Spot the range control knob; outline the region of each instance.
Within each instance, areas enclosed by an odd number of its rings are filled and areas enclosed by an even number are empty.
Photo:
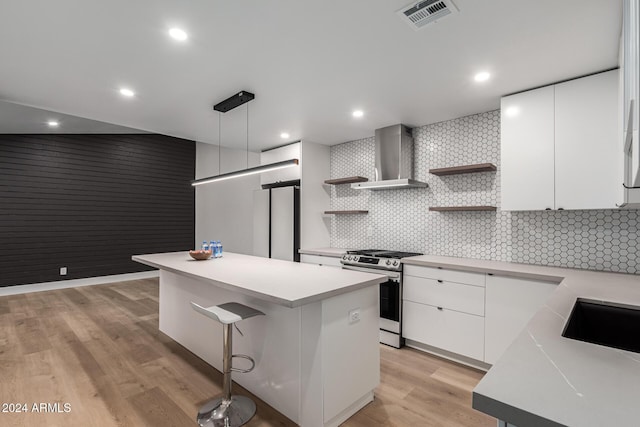
[[[396,260],[393,261],[393,266],[397,266],[398,265],[398,261]]]
[[[347,255],[343,255],[342,258],[343,260],[347,260]]]
[[[390,265],[391,263],[390,259],[389,261],[388,259],[386,262],[386,265]]]

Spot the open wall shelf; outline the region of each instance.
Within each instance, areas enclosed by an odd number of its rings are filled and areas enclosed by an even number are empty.
[[[328,211],[324,211],[324,214],[340,215],[343,214],[366,214],[370,211],[366,210],[332,210]]]
[[[351,177],[347,177],[334,179],[325,180],[324,183],[326,184],[333,185],[348,184],[353,183],[364,182],[368,181],[368,178],[363,177],[359,176],[355,176]]]
[[[451,175],[458,174],[473,173],[484,172],[496,171],[497,169],[495,165],[491,163],[481,163],[483,164],[466,165],[451,167],[431,169],[430,168],[429,173],[439,176]]]
[[[455,206],[450,207],[429,207],[429,211],[447,212],[460,211],[495,211],[498,209],[494,206]]]

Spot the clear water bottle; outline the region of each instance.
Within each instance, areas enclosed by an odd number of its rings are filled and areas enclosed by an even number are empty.
[[[203,241],[201,248],[201,250],[206,251],[209,249],[209,246],[206,241]]]
[[[223,253],[223,247],[221,241],[217,241],[217,256],[218,258],[222,257]]]
[[[211,241],[209,247],[210,252],[211,251],[213,259],[214,257],[215,259],[216,248],[215,241]]]

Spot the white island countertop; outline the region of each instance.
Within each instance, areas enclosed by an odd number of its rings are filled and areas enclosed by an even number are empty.
[[[213,285],[291,308],[300,306],[381,283],[386,280],[387,276],[325,267],[314,265],[225,252],[222,258],[199,261],[193,260],[186,251],[132,256],[132,260],[149,266],[209,282]]]
[[[519,427],[574,426],[623,426],[640,425],[640,354],[566,338],[561,335],[577,298],[640,306],[640,276],[634,275],[532,265],[504,262],[425,255],[402,259],[403,264],[469,271],[530,279],[545,280],[559,283],[557,288],[503,355],[485,375],[473,392],[473,407]]]

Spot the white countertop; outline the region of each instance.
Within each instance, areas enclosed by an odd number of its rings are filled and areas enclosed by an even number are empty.
[[[332,257],[341,258],[346,252],[351,249],[335,248],[331,248],[326,247],[322,248],[312,248],[300,249],[297,251],[301,254],[315,255]]]
[[[193,260],[187,252],[134,255],[132,260],[160,269],[209,282],[213,285],[289,307],[296,307],[380,283],[386,280],[386,276],[292,262],[225,252],[222,258],[199,261]]]
[[[473,404],[475,408],[521,427],[534,426],[571,426],[640,425],[640,354],[569,339],[561,336],[568,317],[578,297],[640,306],[640,276],[614,273],[609,273],[511,263],[425,255],[403,259],[404,264],[421,265],[559,282],[558,288],[499,360],[489,371],[474,390]]]

